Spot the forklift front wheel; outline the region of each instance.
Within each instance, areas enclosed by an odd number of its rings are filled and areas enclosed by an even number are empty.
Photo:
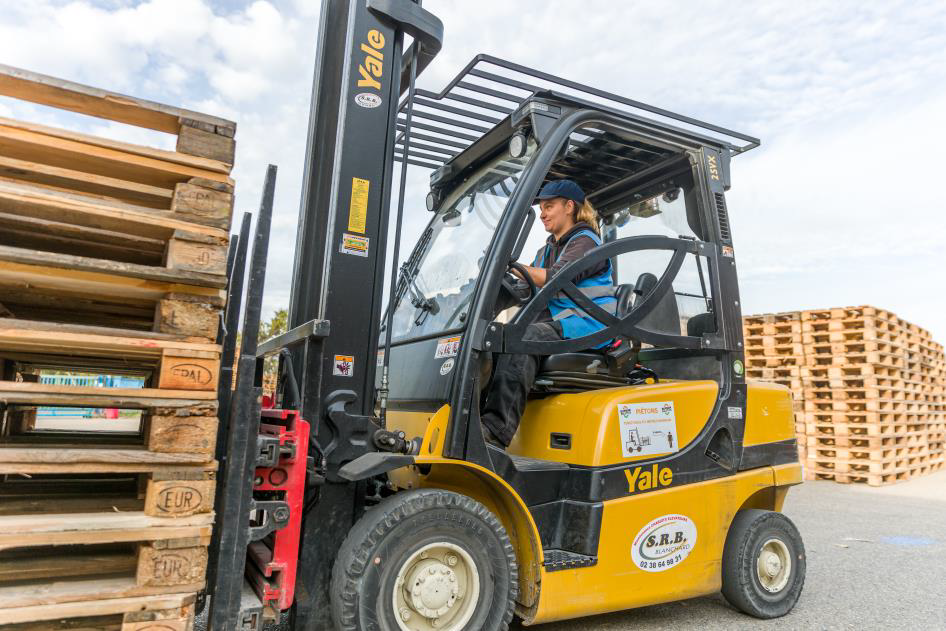
[[[763,619],[780,617],[791,611],[800,596],[804,583],[806,568],[805,550],[798,530],[786,516],[777,512],[754,509],[737,512],[727,535],[722,562],[722,593],[730,604],[745,613]]]
[[[332,609],[337,628],[346,631],[418,631],[505,630],[511,621],[518,583],[514,551],[501,521],[479,502],[460,494],[436,489],[419,489],[396,493],[368,511],[351,530],[339,551],[332,573]]]

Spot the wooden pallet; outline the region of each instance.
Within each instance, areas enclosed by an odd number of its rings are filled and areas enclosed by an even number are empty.
[[[206,565],[206,548],[211,532],[213,514],[201,514],[171,519],[148,516],[141,511],[102,510],[90,513],[0,514],[0,624],[24,623],[11,629],[148,629],[152,631],[167,631],[158,622],[172,629],[189,629],[193,618],[194,592],[202,586]],[[86,498],[86,508],[92,507],[88,500],[102,502],[102,498]],[[10,512],[12,502],[4,501],[4,510]]]
[[[232,165],[235,146],[234,140],[236,124],[231,121],[205,114],[116,93],[5,65],[0,65],[0,94],[36,103],[154,130],[177,135],[177,151],[184,154],[200,156]]]
[[[146,540],[115,543],[62,545],[9,549],[0,553],[0,591],[14,583],[23,590],[38,591],[50,583],[88,581],[107,576],[120,576],[133,579],[139,590],[126,592],[127,596],[160,593],[196,591],[202,588],[207,566],[207,546],[210,541],[210,525],[191,529],[202,534],[180,538],[163,538]]]
[[[110,598],[94,601],[83,601],[19,607],[0,610],[0,625],[6,620],[27,622],[4,624],[5,631],[193,631],[194,626],[196,594],[166,594],[149,596]]]
[[[232,169],[235,125],[222,119],[132,98],[6,66],[0,65],[0,94],[177,135],[177,151],[167,151],[0,117],[0,315],[25,320],[109,326],[214,339],[224,298],[226,256],[233,199]]]
[[[28,321],[0,318],[0,358],[38,366],[63,368],[78,367],[106,370],[122,368],[137,371],[146,376],[158,388],[214,391],[219,378],[221,347],[216,344],[189,341],[187,336],[90,326]]]
[[[941,467],[946,457],[946,362],[941,345],[931,339],[929,333],[885,310],[864,306],[745,317],[744,322],[747,376],[785,385],[793,390],[796,412],[796,432],[806,465],[806,479],[832,479],[836,481],[884,484],[899,481]],[[772,350],[801,342],[803,351],[785,359],[771,355]]]

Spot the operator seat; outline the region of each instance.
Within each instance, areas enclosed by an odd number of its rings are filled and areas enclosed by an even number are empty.
[[[550,355],[541,360],[533,391],[541,393],[575,391],[614,387],[628,384],[627,373],[636,363],[636,353],[633,349],[634,342],[628,338],[618,337],[613,347],[579,352]],[[680,335],[680,321],[674,293],[672,287],[643,319],[640,324],[643,328]],[[616,316],[621,318],[627,315],[636,303],[653,290],[658,280],[652,273],[642,273],[634,285],[626,284],[618,285],[615,294],[617,301]]]

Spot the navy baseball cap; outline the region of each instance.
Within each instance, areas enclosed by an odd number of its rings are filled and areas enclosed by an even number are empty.
[[[550,181],[544,185],[536,197],[536,201],[551,199],[559,197],[572,200],[580,205],[584,203],[586,195],[579,185],[571,180],[564,179]]]

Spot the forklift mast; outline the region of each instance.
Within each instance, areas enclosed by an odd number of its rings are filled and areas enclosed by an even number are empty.
[[[395,145],[406,141],[399,133],[398,107],[401,94],[412,93],[414,80],[441,49],[442,22],[411,0],[322,0],[287,332],[256,347],[257,324],[245,319],[237,385],[229,413],[226,448],[218,454],[222,469],[217,502],[217,531],[210,556],[210,630],[259,629],[262,610],[270,618],[292,603],[291,625],[297,631],[331,628],[329,593],[331,561],[362,509],[364,483],[349,483],[331,474],[340,463],[374,450],[379,426],[373,417],[378,344]],[[274,407],[262,410],[259,401],[263,357],[278,355],[280,375]],[[272,207],[273,172],[269,173],[261,216]],[[271,471],[290,471],[289,477],[273,485]],[[253,302],[254,270],[251,265],[247,311]],[[244,570],[259,600],[255,600],[244,583]],[[388,446],[404,449],[403,441],[391,436]],[[405,35],[413,40],[405,50]]]

